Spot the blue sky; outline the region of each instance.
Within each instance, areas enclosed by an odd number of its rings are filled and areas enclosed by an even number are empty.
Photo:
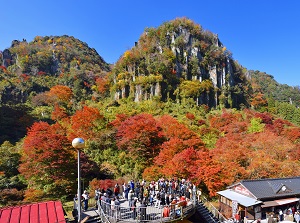
[[[183,1],[175,0],[135,0],[120,0],[116,1],[88,0],[83,1],[75,0],[43,0],[17,0],[1,2],[1,17],[0,50],[10,47],[11,41],[25,39],[29,42],[36,36],[49,36],[66,35],[73,36],[85,42],[91,47],[96,49],[106,62],[115,63],[124,52],[133,47],[146,27],[158,27],[163,23],[179,17],[186,17],[201,25],[205,29],[218,34],[220,40],[233,54],[233,58],[248,69],[257,70],[273,75],[277,82],[294,86],[300,86],[300,40],[300,1],[296,0],[190,0]]]

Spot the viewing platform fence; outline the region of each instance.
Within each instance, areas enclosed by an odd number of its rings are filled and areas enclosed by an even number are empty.
[[[112,205],[101,200],[98,203],[98,212],[102,221],[106,223],[113,223],[120,222],[118,223],[135,222],[150,222],[148,223],[154,222],[158,223],[159,222],[175,222],[187,218],[195,213],[195,204],[191,202],[185,207],[174,207],[174,208],[160,205],[162,206],[157,207],[153,206],[148,206],[144,207],[142,206],[132,207],[128,207],[121,205]],[[169,208],[169,212],[164,209]]]

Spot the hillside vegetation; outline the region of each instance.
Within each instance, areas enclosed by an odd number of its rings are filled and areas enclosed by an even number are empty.
[[[160,177],[189,179],[213,198],[216,192],[237,181],[247,179],[299,176],[300,142],[300,96],[299,87],[292,87],[277,83],[272,76],[258,71],[249,71],[234,60],[231,54],[215,35],[202,29],[201,26],[186,18],[179,18],[163,24],[157,28],[147,28],[133,48],[125,52],[114,66],[106,63],[96,51],[76,38],[67,36],[36,37],[32,42],[22,41],[13,41],[12,46],[3,51],[0,72],[0,156],[0,173],[1,205],[12,205],[22,202],[30,202],[51,199],[69,200],[76,192],[77,161],[75,152],[70,143],[76,137],[82,137],[86,142],[86,146],[81,154],[82,166],[82,175],[86,188],[89,181],[90,188],[111,186],[115,180],[121,182],[130,179],[156,180]]]

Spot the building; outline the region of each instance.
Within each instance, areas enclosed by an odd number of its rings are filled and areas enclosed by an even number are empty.
[[[65,215],[61,201],[46,201],[48,202],[43,202],[31,204],[21,205],[23,206],[6,207],[0,209],[0,222],[3,223],[32,223],[34,222],[63,223],[67,222],[65,218]]]
[[[245,217],[251,220],[267,218],[270,213],[277,215],[281,209],[284,213],[290,207],[293,211],[299,209],[300,187],[300,177],[295,177],[291,178],[264,179],[256,180],[244,180],[230,186],[225,190],[217,192],[219,196],[219,208],[221,213],[228,218],[235,217],[238,213],[242,220]]]

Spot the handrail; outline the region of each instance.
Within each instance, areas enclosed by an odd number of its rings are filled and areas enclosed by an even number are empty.
[[[117,205],[112,206],[111,204],[101,200],[97,201],[98,205],[98,209],[101,220],[107,223],[115,222],[119,221],[128,222],[146,222],[155,220],[157,222],[173,222],[187,217],[192,215],[195,211],[195,205],[192,203],[185,207],[177,207],[174,209],[172,209],[169,216],[163,216],[163,211],[165,206],[155,207],[152,206],[142,207],[141,206],[132,208],[133,207],[124,207]],[[106,219],[101,219],[103,215]]]
[[[101,221],[103,221],[102,216],[104,217],[104,223],[111,223],[104,212],[102,208],[99,200],[98,199],[97,203],[99,215],[101,219]]]
[[[205,205],[203,206],[206,206],[214,216],[223,222],[227,222],[228,220],[228,219],[224,217],[225,216],[221,214],[217,208],[213,206],[213,204],[209,202],[205,196],[201,196],[201,200],[202,199],[204,200],[203,204]]]
[[[198,205],[198,202],[202,202],[205,207],[211,212],[214,217],[222,222],[228,222],[228,220],[219,212],[217,208],[210,203],[205,196],[201,196],[201,199],[197,201],[196,197],[190,201],[195,201],[186,207],[182,208],[183,207],[178,207],[171,212],[170,217],[163,217],[163,208],[166,206],[161,206],[157,208],[149,206],[146,207],[124,207],[120,205],[116,205],[112,206],[111,204],[101,200],[97,201],[98,207],[98,213],[102,221],[106,223],[113,223],[118,221],[131,222],[145,222],[150,220],[154,220],[158,222],[172,222],[181,219],[185,218],[195,213],[196,206]],[[144,208],[144,213],[149,212],[145,216],[141,217],[141,213]],[[152,215],[155,216],[155,219],[152,218]],[[213,219],[212,215],[210,219]]]

